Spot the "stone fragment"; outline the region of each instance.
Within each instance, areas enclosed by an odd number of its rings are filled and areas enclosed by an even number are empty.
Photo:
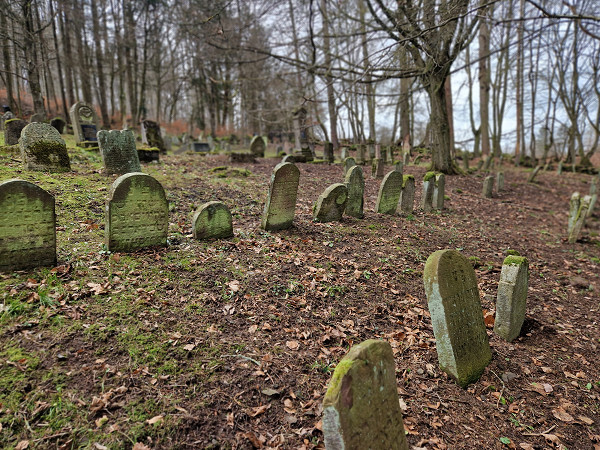
[[[436,175],[435,172],[428,172],[424,175],[423,184],[421,202],[421,209],[425,212],[430,212],[433,208],[433,199],[435,184],[435,179]]]
[[[424,268],[424,282],[437,350],[440,368],[454,378],[459,385],[464,388],[469,384],[477,381],[491,360],[491,353],[482,313],[476,276],[473,267],[467,258],[455,250],[439,250],[430,255]]]
[[[591,196],[587,195],[580,199],[580,193],[576,192],[572,196],[570,202],[570,209],[568,227],[568,241],[571,245],[577,241],[585,223],[592,200]]]
[[[348,195],[348,191],[346,185],[341,183],[335,183],[327,188],[319,197],[316,202],[313,209],[313,221],[321,222],[341,221],[347,203]]]
[[[485,198],[492,198],[493,194],[494,178],[491,176],[489,176],[484,179],[482,191],[482,196]]]
[[[414,207],[415,184],[414,175],[404,175],[403,178],[401,195],[400,196],[400,209],[403,213],[408,214],[412,214]]]
[[[34,171],[61,172],[71,171],[70,162],[65,143],[56,129],[49,124],[36,122],[28,125],[22,130],[19,145],[24,164],[26,169]]]
[[[100,130],[97,135],[100,152],[105,168],[107,174],[122,174],[141,171],[140,163],[133,133],[129,130],[118,131],[114,130],[110,131]]]
[[[529,275],[528,270],[528,260],[520,256],[507,256],[503,263],[498,289],[496,307],[496,314],[494,328],[494,332],[499,336],[509,342],[518,337],[525,318]]]
[[[254,156],[259,157],[264,157],[266,149],[266,144],[263,137],[261,136],[254,136],[251,141],[250,146],[250,151]]]
[[[348,198],[345,210],[345,213],[350,216],[360,219],[364,217],[364,213],[363,209],[364,203],[364,192],[365,186],[362,168],[355,165],[350,168],[345,177],[345,184],[348,190]]]
[[[352,347],[348,353],[339,363],[334,372],[323,401],[323,415],[322,426],[326,450],[376,449],[381,450],[408,450],[408,446],[398,398],[394,359],[391,347],[388,342],[377,340],[368,340]]]
[[[262,218],[261,226],[264,230],[269,231],[283,230],[291,227],[294,219],[298,188],[300,173],[299,169],[292,163],[281,163],[274,167],[270,182],[269,191]]]
[[[194,239],[205,240],[229,238],[233,236],[232,216],[228,208],[222,202],[216,201],[211,201],[200,206],[194,214],[192,223],[193,235]]]
[[[403,178],[402,174],[396,171],[392,171],[386,174],[381,183],[376,204],[376,212],[382,214],[394,214],[396,213],[402,189]]]
[[[25,120],[15,118],[7,120],[4,124],[5,133],[4,137],[6,146],[17,145],[22,131],[28,124]]]

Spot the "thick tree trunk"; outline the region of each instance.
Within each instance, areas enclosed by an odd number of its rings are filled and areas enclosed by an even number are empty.
[[[53,1],[51,0],[49,2],[49,11],[52,18],[52,31],[53,35],[54,47],[56,55],[56,63],[59,81],[59,83],[62,105],[63,106],[62,111],[63,116],[66,121],[69,114],[69,108],[67,104],[63,75],[62,60],[61,55],[60,57],[58,38],[53,6]]]
[[[33,101],[34,113],[45,114],[44,103],[41,87],[40,76],[35,40],[36,34],[34,27],[34,19],[31,1],[26,1],[21,4],[25,27],[23,43],[28,77],[28,82]]]
[[[485,7],[481,12],[483,17],[480,21],[479,40],[479,75],[480,119],[480,135],[481,151],[483,155],[487,156],[490,152],[489,125],[489,93],[490,89],[489,62],[489,51],[490,47],[489,43],[490,35],[487,17],[487,10]],[[482,3],[486,1],[482,0]]]
[[[7,90],[8,104],[12,111],[17,111],[16,104],[14,100],[12,66],[9,43],[7,40],[2,47],[3,62],[5,67],[4,79]],[[7,24],[7,15],[3,14],[0,14],[0,29],[8,31]]]
[[[98,90],[97,95],[100,107],[102,124],[105,129],[110,129],[110,119],[108,113],[106,94],[106,85],[104,73],[104,59],[101,46],[101,40],[100,20],[98,16],[98,10],[96,0],[91,0],[91,11],[92,15],[94,43],[95,47],[96,64],[96,68],[98,80]]]
[[[447,174],[455,174],[457,171],[451,155],[451,135],[448,114],[446,92],[446,76],[434,73],[428,75],[428,79],[424,80],[427,87],[430,100],[431,118],[429,123],[431,127],[430,131],[432,156],[431,170],[437,171]]]

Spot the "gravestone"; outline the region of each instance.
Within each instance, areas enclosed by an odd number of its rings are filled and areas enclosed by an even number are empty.
[[[353,157],[349,157],[344,159],[344,167],[343,165],[344,171],[344,175],[347,175],[348,171],[353,167],[357,165],[355,160]]]
[[[435,184],[435,172],[427,172],[424,176],[423,182],[421,203],[421,207],[424,212],[430,212],[433,208],[433,199]]]
[[[348,148],[344,146],[344,147],[341,148],[340,153],[340,158],[343,162],[349,155],[348,152]]]
[[[4,125],[6,121],[16,118],[14,114],[10,109],[8,106],[4,106],[4,111],[5,111],[1,117],[0,115],[0,131],[4,131]]]
[[[55,202],[54,197],[38,186],[23,180],[11,179],[0,184],[0,271],[21,270],[41,266],[52,266],[56,264],[56,233]]]
[[[375,151],[376,147],[375,144],[371,143],[370,143],[368,144],[367,145],[367,151],[366,155],[369,161],[371,161],[376,158]]]
[[[74,133],[76,142],[78,146],[87,146],[94,145],[97,141],[97,132],[99,128],[99,123],[97,115],[93,107],[87,103],[83,102],[77,102],[71,107],[69,112]]]
[[[326,450],[376,449],[381,450],[408,450],[408,446],[398,397],[394,358],[390,344],[384,341],[374,339],[365,341],[352,347],[348,353],[337,365],[324,398],[322,426]]]
[[[363,144],[358,144],[357,147],[356,160],[356,164],[360,165],[364,165],[365,163],[365,150],[366,146]]]
[[[283,157],[281,162],[284,163],[290,163],[294,164],[296,161],[296,157],[293,155],[287,155]]]
[[[208,143],[206,142],[194,142],[192,143],[193,151],[196,152],[206,153],[210,152],[210,147]]]
[[[319,222],[323,222],[340,221],[345,210],[348,197],[348,191],[346,186],[341,183],[337,183],[328,187],[319,197],[313,208],[313,220]]]
[[[383,179],[379,191],[376,206],[376,212],[382,214],[394,214],[396,213],[402,189],[403,178],[402,174],[396,171],[390,171]]]
[[[192,224],[193,236],[195,239],[204,240],[228,238],[233,236],[232,216],[228,208],[222,202],[212,201],[203,204],[198,208],[193,217]]]
[[[22,158],[26,169],[34,171],[63,172],[70,171],[70,162],[65,143],[56,129],[49,124],[36,122],[28,125],[22,130],[19,144]]]
[[[482,196],[485,198],[492,198],[493,194],[494,178],[491,176],[489,176],[484,179],[482,191]]]
[[[266,148],[265,141],[264,141],[262,136],[254,136],[251,141],[250,146],[250,152],[256,157],[264,157]]]
[[[440,250],[431,254],[427,260],[424,271],[424,282],[433,329],[440,368],[451,376],[463,388],[478,380],[491,359],[491,353],[482,313],[476,276],[473,267],[467,258],[455,250]]]
[[[394,149],[392,146],[388,146],[386,149],[386,162],[392,165],[394,164]]]
[[[254,155],[250,153],[233,152],[229,154],[229,161],[232,163],[255,163],[256,161],[255,155]]]
[[[403,166],[405,167],[409,165],[410,163],[410,153],[406,152],[403,156]]]
[[[168,215],[168,205],[164,190],[160,183],[149,175],[141,173],[128,173],[117,178],[111,188],[106,205],[105,243],[110,252],[129,252],[149,246],[167,245]]]
[[[141,172],[141,167],[133,133],[129,130],[118,131],[114,130],[109,131],[101,130],[97,134],[100,152],[104,165],[107,174],[122,174],[134,172]]]
[[[414,165],[419,165],[423,157],[424,156],[420,154],[416,156],[413,162]]]
[[[570,202],[570,210],[568,228],[568,243],[572,244],[576,242],[578,239],[588,214],[589,208],[592,200],[591,196],[587,195],[580,199],[580,193],[576,192],[572,196]]]
[[[591,198],[587,216],[590,217],[593,213],[595,206],[597,202],[598,194],[598,184],[600,184],[600,175],[599,175],[593,179],[591,183],[590,188],[589,194]]]
[[[466,172],[468,172],[469,168],[469,153],[465,151],[462,156],[463,170]]]
[[[481,170],[483,166],[485,161],[482,159],[481,158],[478,162],[477,167],[477,171],[480,171]]]
[[[408,214],[412,214],[414,207],[415,184],[415,180],[413,175],[404,175],[402,183],[402,189],[400,197],[400,208],[402,212]]]
[[[374,175],[376,179],[382,179],[384,175],[384,171],[385,167],[383,159],[377,158],[373,161],[374,171]]]
[[[482,170],[487,172],[491,170],[491,166],[493,162],[494,158],[493,154],[490,154],[485,160],[482,168],[484,169]]]
[[[166,153],[166,147],[163,140],[161,132],[160,126],[157,122],[150,120],[142,120],[141,125],[142,143],[152,148],[157,148],[160,153]]]
[[[323,145],[324,147],[324,159],[329,163],[333,163],[334,161],[334,154],[333,145],[331,142],[325,141]]]
[[[520,256],[508,256],[504,260],[500,277],[500,281],[498,287],[494,332],[499,336],[509,342],[518,337],[525,318],[527,293],[528,289],[528,260]]]
[[[30,123],[44,123],[46,120],[46,114],[44,113],[34,113],[30,118]]]
[[[50,125],[54,127],[60,134],[64,134],[64,129],[66,125],[66,121],[60,117],[55,117],[57,118],[52,119],[50,123]]]
[[[497,173],[496,182],[496,186],[497,192],[500,192],[504,190],[504,176],[503,172],[499,172]]]
[[[539,172],[541,171],[542,167],[543,166],[540,165],[536,166],[534,170],[533,170],[528,178],[527,182],[530,183],[534,183],[535,181],[535,179]]]
[[[345,210],[345,213],[350,216],[360,219],[364,217],[364,213],[363,209],[364,203],[364,190],[365,186],[362,168],[355,165],[350,168],[346,174],[345,178],[345,182],[348,192],[348,198]]]
[[[557,170],[557,174],[560,175],[562,174],[563,170],[563,168],[564,162],[561,160],[558,165]]]
[[[307,109],[301,107],[293,113],[293,121],[295,141],[295,146],[306,159],[306,161],[313,161],[314,157],[310,145],[310,126],[307,119]]]
[[[444,206],[445,186],[445,175],[440,173],[435,175],[434,184],[433,196],[432,203],[434,209],[442,210]]]
[[[398,161],[398,162],[394,164],[394,170],[402,174],[403,173],[404,165],[402,161]]]
[[[5,145],[9,146],[12,145],[17,145],[22,131],[28,124],[25,120],[14,118],[15,119],[10,119],[5,122],[5,136],[4,134],[5,141]]]
[[[155,147],[144,147],[137,149],[138,158],[140,162],[154,162],[154,161],[158,162],[160,158],[160,150]]]
[[[261,227],[267,231],[273,231],[286,229],[291,227],[294,219],[300,173],[299,169],[293,163],[281,163],[274,167],[270,182],[269,191],[262,218]]]

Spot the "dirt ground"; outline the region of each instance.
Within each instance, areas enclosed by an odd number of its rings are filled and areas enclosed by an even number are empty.
[[[74,172],[64,175],[25,173],[14,155],[0,154],[0,180],[16,177],[34,181],[57,197],[59,267],[0,274],[0,295],[3,301],[0,334],[0,445],[6,448],[199,448],[222,449],[279,448],[324,448],[321,426],[322,400],[335,365],[352,345],[374,337],[391,343],[396,361],[398,390],[411,449],[534,448],[600,449],[600,334],[599,330],[600,286],[600,211],[589,220],[577,244],[565,241],[570,194],[589,191],[590,175],[548,171],[539,174],[534,185],[526,182],[530,170],[504,164],[505,189],[490,199],[481,198],[483,173],[446,177],[446,207],[440,212],[387,216],[374,213],[379,183],[365,166],[365,216],[362,220],[346,217],[339,223],[312,223],[312,205],[327,185],[344,180],[341,165],[298,164],[301,174],[296,218],[291,230],[266,233],[259,226],[275,158],[260,159],[256,164],[230,164],[225,156],[171,155],[142,169],[163,183],[170,205],[169,246],[125,254],[110,254],[103,245],[104,201],[114,178],[102,175],[100,160],[89,152],[70,149]],[[456,248],[473,261],[494,358],[479,381],[464,390],[440,371],[422,278],[425,261],[434,250]],[[530,278],[526,321],[520,337],[510,344],[492,334],[496,294],[502,262],[509,248],[530,259]],[[222,200],[233,212],[235,238],[205,243],[191,239],[191,214],[201,203]],[[407,166],[404,171],[417,179],[416,206],[426,166]]]

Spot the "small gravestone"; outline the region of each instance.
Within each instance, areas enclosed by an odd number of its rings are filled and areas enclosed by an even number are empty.
[[[324,398],[322,426],[326,450],[376,449],[381,450],[408,450],[408,448],[398,395],[393,352],[389,343],[373,339],[361,343],[352,347],[348,353],[337,365]]]
[[[334,161],[334,156],[333,143],[326,141],[325,141],[323,145],[324,147],[324,159],[329,163],[333,163]]]
[[[504,190],[504,176],[503,172],[499,172],[497,173],[496,182],[496,186],[497,192],[500,192]]]
[[[432,204],[434,209],[442,210],[444,206],[445,186],[445,174],[435,174],[434,185]]]
[[[228,238],[233,236],[232,216],[228,208],[221,202],[215,201],[211,201],[200,206],[194,215],[192,223],[193,235],[194,239],[204,240]]]
[[[344,175],[347,175],[348,171],[353,167],[357,165],[355,159],[352,157],[348,157],[343,160],[344,162]]]
[[[264,157],[266,148],[266,145],[264,140],[262,136],[254,136],[250,144],[250,151],[254,156],[259,157]]]
[[[563,170],[563,168],[564,162],[561,160],[558,165],[557,170],[557,174],[560,175],[562,174]]]
[[[313,221],[321,222],[341,221],[347,203],[348,195],[347,187],[341,183],[337,183],[328,187],[319,197],[313,208]]]
[[[342,147],[340,151],[340,158],[343,162],[348,156],[348,148],[346,147]]]
[[[414,165],[419,165],[423,156],[423,155],[420,154],[416,156],[413,162]]]
[[[398,161],[394,166],[394,170],[402,174],[403,173],[404,165],[402,161]]]
[[[138,158],[140,162],[154,162],[154,161],[158,162],[160,158],[160,150],[157,148],[143,147],[138,149],[137,148]]]
[[[97,132],[99,128],[99,123],[97,115],[93,107],[87,103],[83,102],[77,102],[71,107],[69,112],[77,146],[86,146],[95,145],[97,141]]]
[[[4,106],[4,110],[5,110],[4,114],[0,117],[0,131],[4,130],[4,125],[6,121],[16,118],[14,114],[10,109],[8,106]]]
[[[518,337],[525,318],[527,293],[528,289],[528,261],[525,257],[511,255],[505,258],[503,264],[498,287],[494,332],[499,336],[509,342]]]
[[[467,172],[469,169],[469,153],[465,151],[462,156],[463,170]]]
[[[589,211],[590,205],[592,200],[592,196],[586,195],[582,199],[577,191],[572,196],[570,202],[570,209],[568,229],[568,243],[572,244],[577,241],[582,230]]]
[[[5,145],[9,146],[18,144],[19,139],[22,131],[28,124],[25,120],[14,118],[15,119],[10,119],[5,122],[5,136],[4,134],[5,141]]]
[[[105,243],[110,252],[130,252],[144,247],[166,245],[167,241],[168,219],[168,205],[164,190],[160,183],[149,175],[141,173],[128,173],[117,178],[113,184],[106,205]]]
[[[431,254],[427,260],[424,271],[424,282],[433,329],[440,368],[454,378],[459,385],[464,388],[469,384],[478,380],[491,359],[491,353],[482,313],[476,276],[473,267],[467,258],[455,250],[440,250]]]
[[[98,132],[98,141],[101,155],[105,168],[107,174],[121,174],[141,171],[140,163],[133,133],[129,130],[118,131],[116,130],[108,131],[102,130]]]
[[[294,164],[296,161],[296,157],[293,155],[287,155],[283,157],[281,162],[284,163],[290,163]]]
[[[600,182],[600,174],[599,176],[593,179],[591,183],[590,188],[589,194],[591,198],[587,216],[590,217],[593,213],[595,206],[597,202],[598,194],[598,185]]]
[[[487,172],[491,170],[491,167],[494,160],[494,158],[493,154],[490,154],[485,160],[482,168],[484,169],[482,170]]]
[[[485,161],[482,159],[481,158],[478,162],[477,167],[477,171],[480,171],[481,170],[483,166]]]
[[[415,180],[413,175],[404,175],[402,183],[402,189],[400,197],[400,208],[402,212],[408,214],[412,214],[414,207],[415,184]]]
[[[142,143],[152,148],[157,148],[160,153],[166,153],[166,147],[163,140],[161,132],[160,126],[157,122],[150,120],[142,120],[141,125]]]
[[[26,169],[34,171],[63,172],[70,171],[70,162],[65,143],[56,129],[49,124],[36,122],[28,125],[22,130],[19,144],[21,153]]]
[[[0,271],[21,270],[41,266],[51,266],[56,264],[56,234],[55,201],[52,195],[36,185],[23,180],[11,179],[0,184]]]
[[[376,206],[376,212],[382,214],[394,214],[396,213],[402,188],[403,177],[402,174],[396,171],[390,171],[383,179],[379,191]]]
[[[406,152],[403,156],[403,166],[405,167],[409,165],[410,163],[410,153]]]
[[[52,119],[50,123],[50,125],[54,127],[59,133],[59,134],[63,134],[66,124],[65,120],[60,117],[55,117],[57,118]]]
[[[294,219],[297,197],[300,172],[298,168],[292,163],[280,163],[274,168],[270,182],[269,191],[262,218],[261,227],[267,231],[273,231],[286,229],[291,227]]]
[[[491,176],[489,176],[484,179],[482,191],[482,196],[485,198],[492,198],[493,194],[494,178]]]
[[[435,184],[435,172],[427,172],[424,176],[423,182],[421,203],[421,207],[424,212],[430,212],[433,208],[433,199]]]
[[[358,144],[357,147],[356,160],[356,164],[361,165],[365,164],[365,147],[367,147],[363,144]]]
[[[385,167],[384,162],[381,158],[377,158],[373,160],[374,173],[374,177],[377,179],[382,179],[384,175],[384,169]]]
[[[392,146],[388,146],[386,149],[386,162],[392,165],[394,164],[394,150]]]
[[[237,152],[233,152],[229,154],[229,161],[232,163],[255,163],[256,161],[255,155],[248,153]]]
[[[206,153],[210,152],[210,147],[208,143],[206,142],[194,142],[193,141],[192,146],[194,152]]]
[[[355,165],[350,168],[346,174],[345,179],[345,184],[348,190],[348,198],[345,210],[345,213],[350,216],[360,219],[364,217],[364,213],[363,209],[364,203],[364,192],[365,186],[362,169],[361,167]]]
[[[527,182],[530,183],[534,183],[535,181],[535,179],[540,171],[542,170],[542,166],[541,165],[537,165],[539,166],[536,166],[534,170],[533,170],[528,178]]]

